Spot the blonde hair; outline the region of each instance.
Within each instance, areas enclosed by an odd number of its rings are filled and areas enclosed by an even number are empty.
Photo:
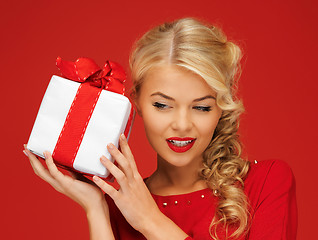
[[[169,64],[180,66],[197,74],[205,80],[217,94],[216,103],[222,110],[222,114],[211,141],[203,154],[203,162],[204,168],[200,170],[200,175],[219,198],[216,213],[210,225],[210,234],[213,239],[218,239],[217,230],[222,224],[227,232],[230,225],[236,226],[236,230],[230,237],[237,237],[246,233],[249,224],[248,201],[244,191],[244,179],[249,169],[249,162],[241,159],[241,146],[238,136],[239,116],[244,110],[242,103],[235,98],[236,81],[239,76],[240,70],[241,50],[237,45],[227,39],[221,30],[214,26],[209,26],[191,18],[185,18],[169,23],[165,23],[154,28],[145,34],[136,43],[130,57],[130,66],[133,83],[132,96],[137,97],[148,70],[158,65]]]

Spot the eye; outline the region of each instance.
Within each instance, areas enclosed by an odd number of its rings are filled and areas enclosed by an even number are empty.
[[[208,112],[212,110],[211,106],[196,106],[192,108],[194,108],[194,109],[205,112]]]
[[[154,105],[153,106],[161,110],[162,109],[166,109],[170,107],[168,105],[157,102],[156,102],[152,104]]]

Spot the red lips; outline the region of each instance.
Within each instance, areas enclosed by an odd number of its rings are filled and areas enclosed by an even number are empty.
[[[183,138],[176,137],[173,137],[166,139],[167,143],[170,148],[171,149],[176,152],[181,153],[188,151],[194,144],[196,139],[194,138],[187,137]],[[184,145],[186,141],[190,141]]]

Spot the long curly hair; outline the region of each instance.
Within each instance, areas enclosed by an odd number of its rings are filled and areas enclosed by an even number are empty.
[[[210,226],[210,234],[213,239],[218,239],[217,230],[220,226],[227,232],[230,226],[235,226],[235,230],[230,237],[236,238],[246,233],[249,223],[248,200],[244,192],[244,180],[249,169],[249,162],[241,158],[241,145],[238,134],[239,116],[244,110],[243,104],[235,96],[236,83],[240,73],[241,50],[237,45],[228,40],[220,28],[206,24],[192,18],[185,18],[169,23],[165,23],[154,28],[147,32],[136,42],[130,57],[130,66],[133,83],[132,94],[133,99],[137,97],[147,72],[155,66],[166,64],[173,64],[189,70],[201,76],[217,94],[216,103],[222,110],[222,114],[210,143],[203,154],[203,167],[199,172],[199,176],[206,181],[208,185],[218,197],[217,209]]]

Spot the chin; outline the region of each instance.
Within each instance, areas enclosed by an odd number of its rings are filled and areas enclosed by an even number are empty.
[[[162,160],[172,166],[180,168],[189,166],[194,164],[198,161],[203,161],[201,160],[194,160],[193,158],[189,158],[189,156],[166,156],[166,158],[162,157],[161,158]],[[165,160],[168,159],[170,160]]]

